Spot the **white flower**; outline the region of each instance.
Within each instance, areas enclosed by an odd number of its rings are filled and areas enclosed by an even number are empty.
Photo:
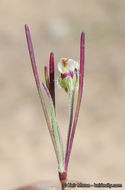
[[[60,73],[64,74],[65,73],[74,72],[76,68],[78,71],[79,67],[79,63],[75,61],[72,59],[65,58],[61,58],[57,66]]]
[[[78,90],[79,82],[78,84],[79,74],[79,63],[73,60],[74,59],[61,58],[57,66],[60,73],[60,77],[59,75],[57,82],[58,86],[59,86],[65,90],[68,94],[71,94],[74,90],[76,91]]]

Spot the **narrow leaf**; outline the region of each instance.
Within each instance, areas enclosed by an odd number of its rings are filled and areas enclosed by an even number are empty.
[[[25,26],[25,29],[27,41],[29,52],[30,57],[33,71],[35,79],[38,92],[42,106],[45,117],[47,124],[48,128],[52,141],[56,155],[57,160],[58,160],[58,156],[56,147],[56,143],[55,142],[53,128],[51,126],[50,120],[48,114],[45,103],[43,95],[40,84],[40,82],[37,69],[35,58],[33,47],[30,33],[29,28],[26,24]]]
[[[50,129],[51,129],[50,125],[49,118],[47,111],[45,107],[45,104],[41,88],[40,83],[40,82],[37,69],[36,62],[35,58],[34,51],[33,47],[30,33],[29,28],[26,24],[25,27],[25,29],[27,41],[29,53],[31,61],[33,71],[36,83],[37,88],[40,98],[43,109],[47,123]]]
[[[34,51],[33,47],[30,33],[29,28],[26,24],[25,26],[25,29],[27,41],[29,53],[31,61],[33,71],[36,83],[38,89],[40,89],[40,82],[37,69],[36,62],[35,58]]]
[[[61,135],[59,131],[59,127],[57,123],[55,112],[55,111],[52,99],[50,94],[45,84],[43,82],[42,84],[49,99],[51,109],[52,121],[54,129],[54,134],[56,142],[57,149],[58,151],[59,167],[59,171],[62,172],[64,171],[64,158],[63,149],[60,137]]]
[[[49,81],[48,68],[49,67],[45,66],[44,69],[45,80],[47,88],[49,89]]]
[[[68,165],[71,152],[73,142],[74,138],[74,136],[75,132],[78,119],[80,108],[82,96],[83,90],[83,85],[84,73],[84,69],[85,53],[85,35],[82,31],[81,37],[80,50],[80,68],[79,81],[79,85],[78,96],[76,109],[74,119],[72,130],[70,141],[69,146],[68,153],[65,160],[65,171],[69,170],[68,169]]]
[[[54,74],[54,55],[51,51],[50,57],[49,68],[49,80],[50,78],[49,84],[50,89],[49,87],[49,89],[53,102],[55,108],[55,89]]]

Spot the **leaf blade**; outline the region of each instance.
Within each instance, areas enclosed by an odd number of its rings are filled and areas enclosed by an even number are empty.
[[[25,30],[27,41],[29,53],[32,67],[33,71],[36,84],[38,92],[42,106],[45,117],[47,124],[48,128],[51,138],[54,148],[56,155],[57,160],[59,163],[58,158],[58,152],[57,150],[55,141],[54,136],[53,127],[51,125],[48,113],[46,107],[44,98],[41,87],[38,73],[36,63],[34,52],[32,41],[29,28],[28,25],[25,25]]]
[[[54,134],[56,142],[57,149],[58,153],[59,164],[59,168],[60,172],[64,172],[64,159],[63,148],[61,140],[60,136],[61,138],[61,135],[59,129],[58,129],[59,127],[57,123],[56,118],[55,111],[52,99],[50,94],[45,84],[43,82],[42,84],[47,95],[49,99],[51,109],[52,119],[53,126],[54,130]]]
[[[74,118],[72,130],[71,135],[69,146],[68,152],[67,156],[65,160],[65,170],[67,173],[68,167],[68,165],[71,152],[73,143],[74,137],[75,132],[78,119],[80,108],[81,102],[83,91],[83,85],[84,75],[84,71],[85,55],[85,35],[82,31],[80,43],[80,67],[79,82],[79,86],[78,95],[76,109]]]
[[[49,70],[49,80],[50,78],[49,83],[49,87],[50,87],[49,89],[53,102],[55,108],[55,84],[54,79],[55,81],[54,76],[55,78],[54,73],[54,55],[51,51],[50,55]]]

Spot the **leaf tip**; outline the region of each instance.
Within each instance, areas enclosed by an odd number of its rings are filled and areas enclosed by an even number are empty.
[[[50,54],[50,67],[54,69],[53,66],[54,68],[54,53],[52,51]]]
[[[54,53],[52,52],[50,52],[50,56],[54,56]]]
[[[85,33],[83,31],[81,34],[81,46],[84,46],[85,42]]]
[[[29,32],[29,28],[27,24],[24,25],[26,33],[28,30]]]

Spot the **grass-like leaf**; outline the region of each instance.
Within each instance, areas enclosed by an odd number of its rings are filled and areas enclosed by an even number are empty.
[[[29,53],[31,61],[33,71],[36,83],[37,88],[40,98],[43,109],[45,116],[47,124],[48,125],[50,130],[51,130],[51,126],[50,123],[49,118],[46,107],[45,108],[45,103],[43,95],[40,84],[40,82],[37,69],[36,62],[35,58],[34,51],[33,47],[30,33],[29,28],[27,25],[25,25],[25,29],[27,41]]]
[[[50,121],[49,116],[47,111],[46,106],[44,99],[44,98],[40,84],[40,82],[37,69],[36,62],[35,58],[34,51],[33,47],[30,33],[29,28],[26,24],[25,27],[25,29],[27,41],[29,52],[30,57],[33,71],[35,79],[38,92],[42,106],[45,117],[47,124],[48,128],[52,141],[56,155],[56,157],[59,164],[59,158],[58,154],[59,155],[55,139],[55,135],[54,133],[53,126]]]
[[[48,67],[46,66],[45,65],[44,70],[45,80],[47,88],[49,89],[49,80]]]
[[[78,96],[76,108],[74,119],[73,124],[71,135],[70,141],[69,144],[68,152],[66,156],[65,163],[65,170],[67,173],[68,167],[68,165],[71,152],[73,142],[74,138],[74,136],[77,124],[79,114],[81,102],[83,91],[83,85],[84,73],[84,69],[85,53],[85,35],[82,31],[80,43],[80,65],[79,80],[79,85]]]
[[[54,79],[55,81],[54,76],[54,55],[51,51],[50,55],[49,70],[49,85],[50,87],[49,89],[53,102],[55,108],[55,83]]]
[[[54,130],[54,134],[57,148],[58,152],[59,166],[59,170],[60,172],[64,172],[64,159],[63,148],[61,140],[60,136],[61,138],[61,135],[59,129],[59,128],[56,117],[55,112],[55,111],[52,99],[50,93],[48,89],[44,83],[42,83],[42,84],[49,99],[50,106],[51,110],[52,121]]]

